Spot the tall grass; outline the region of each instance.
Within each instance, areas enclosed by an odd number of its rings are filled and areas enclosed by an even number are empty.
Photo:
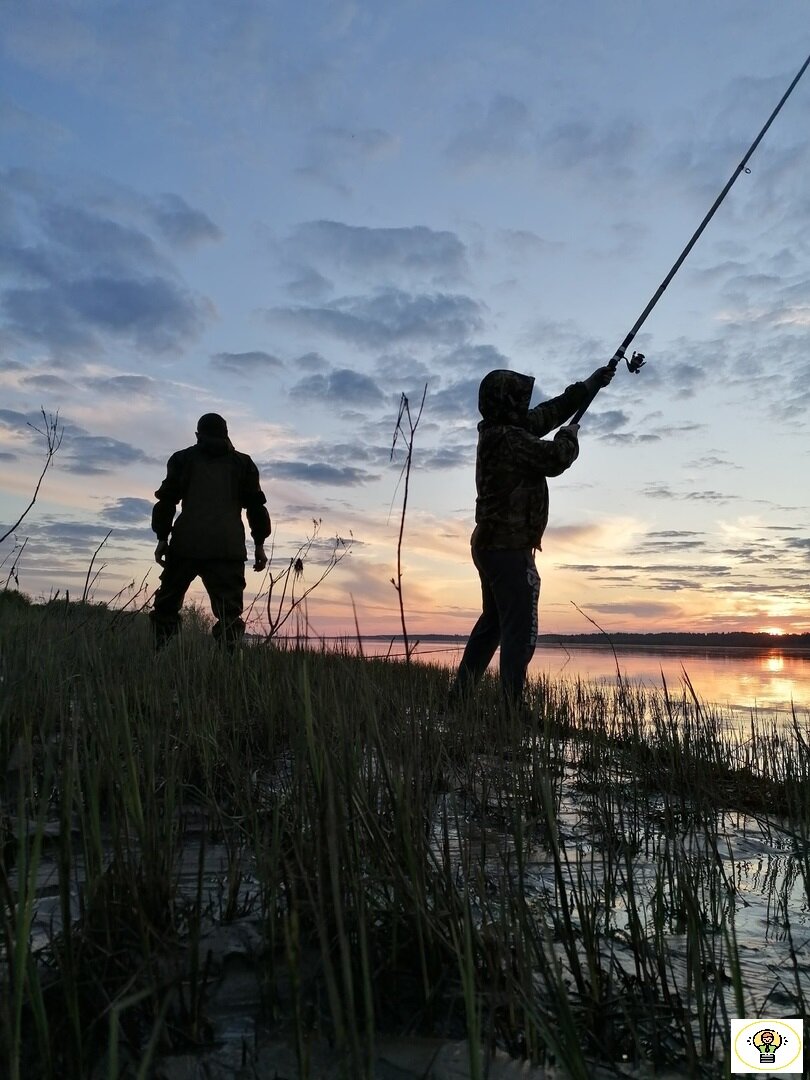
[[[487,1056],[496,1046],[537,1063],[557,1062],[572,1078],[592,1077],[595,1062],[680,1067],[687,1076],[722,1077],[729,1017],[763,1005],[761,988],[749,985],[736,922],[746,900],[727,833],[746,823],[779,839],[796,879],[808,886],[810,795],[807,724],[798,717],[787,731],[755,721],[743,736],[705,708],[686,681],[681,694],[538,682],[529,724],[501,711],[498,690],[489,679],[467,712],[444,714],[448,674],[439,668],[292,649],[247,647],[232,656],[191,628],[157,658],[138,617],[115,620],[90,604],[0,607],[0,832],[3,842],[0,870],[0,1064],[11,1078],[147,1075],[152,1061],[169,1052],[203,1049],[213,1037],[207,1015],[211,964],[202,947],[205,927],[250,915],[262,925],[263,1017],[294,1040],[301,1076],[308,1076],[312,1040],[329,1038],[348,1078],[373,1076],[376,1040],[387,1033],[467,1038],[472,1076],[485,1076]],[[791,969],[780,985],[784,1009],[801,1016],[808,1008],[807,947],[790,937]],[[46,872],[57,882],[58,903],[47,931],[36,923]],[[791,896],[785,879],[773,883],[773,913],[790,935]],[[207,851],[215,845],[228,855],[216,890],[212,888]]]

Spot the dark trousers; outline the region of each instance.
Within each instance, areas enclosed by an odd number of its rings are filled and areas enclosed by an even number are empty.
[[[232,645],[241,641],[244,633],[244,623],[241,618],[243,607],[243,596],[246,585],[243,560],[192,559],[174,556],[169,551],[161,576],[160,585],[155,594],[151,618],[156,646],[160,647],[166,644],[180,627],[180,611],[187,591],[194,579],[199,576],[207,593],[216,622],[212,629],[213,637]]]
[[[522,699],[528,665],[535,649],[538,630],[538,609],[540,582],[532,549],[484,550],[473,548],[472,557],[480,577],[482,593],[482,612],[471,633],[459,666],[451,694],[455,699],[471,691],[484,673],[500,644],[500,681],[507,704],[517,706]]]

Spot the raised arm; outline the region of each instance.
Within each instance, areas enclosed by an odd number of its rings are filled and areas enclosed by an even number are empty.
[[[535,435],[542,436],[563,424],[584,404],[589,401],[598,389],[608,385],[616,371],[607,365],[595,370],[586,380],[569,385],[561,395],[540,404],[528,412],[526,429]]]

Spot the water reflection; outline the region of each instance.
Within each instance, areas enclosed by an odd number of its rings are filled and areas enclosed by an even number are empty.
[[[810,656],[792,654],[775,649],[765,654],[744,651],[730,652],[709,649],[660,651],[619,649],[614,653],[610,647],[574,646],[538,646],[530,665],[530,675],[615,684],[618,670],[629,682],[660,690],[665,682],[670,691],[680,695],[688,680],[702,701],[739,712],[745,710],[790,712],[793,706],[800,715],[810,711]],[[455,667],[464,645],[454,641],[434,642],[419,644],[416,655],[428,661]],[[364,652],[385,652],[391,649],[389,643],[364,643]],[[497,654],[492,667],[497,667]]]
[[[536,650],[529,667],[529,676],[567,679],[615,685],[618,673],[629,682],[660,691],[665,683],[670,693],[691,695],[689,683],[702,702],[728,709],[737,714],[750,712],[796,714],[803,719],[810,713],[810,654],[799,654],[773,649],[767,652],[710,648],[657,650],[620,647],[614,652],[610,646],[579,646],[562,642],[558,645],[541,645]],[[453,668],[459,664],[465,643],[456,639],[434,639],[417,643],[413,656],[418,660]],[[396,639],[374,640],[363,638],[362,653],[367,656],[403,657],[403,644]],[[359,651],[354,638],[312,639],[313,647],[337,648],[346,651]],[[499,658],[496,652],[491,669],[497,668]]]

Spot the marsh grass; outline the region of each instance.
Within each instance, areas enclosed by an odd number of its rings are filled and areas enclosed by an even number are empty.
[[[794,903],[810,879],[810,795],[807,722],[780,728],[755,718],[744,733],[701,704],[693,686],[650,694],[619,679],[615,689],[542,681],[535,685],[531,720],[503,714],[491,679],[467,711],[445,714],[448,673],[441,668],[274,645],[221,652],[192,618],[181,636],[156,658],[141,616],[118,618],[92,604],[29,605],[0,599],[0,941],[0,1060],[9,1078],[146,1076],[161,1055],[208,1048],[217,1035],[209,1015],[216,964],[206,943],[215,927],[251,919],[260,929],[261,1021],[268,1033],[292,1039],[305,1077],[313,1038],[329,1038],[348,1078],[373,1076],[376,1040],[387,1033],[467,1038],[472,1076],[483,1077],[494,1046],[537,1063],[555,1062],[573,1078],[592,1077],[595,1061],[619,1069],[673,1066],[690,1076],[722,1077],[729,1020],[778,1003],[782,1016],[808,1013],[807,916]],[[739,931],[753,888],[733,846],[739,836],[783,852],[786,871],[760,883],[771,945],[777,936],[787,965],[768,984],[750,979]],[[208,866],[213,849],[226,853],[215,875]]]

